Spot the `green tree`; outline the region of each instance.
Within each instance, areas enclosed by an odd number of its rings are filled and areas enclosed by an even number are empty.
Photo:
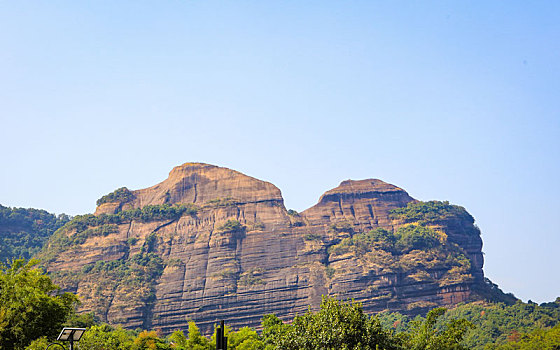
[[[259,350],[264,349],[264,345],[256,331],[248,327],[243,327],[236,332],[229,332],[228,337],[228,349],[243,350]]]
[[[462,340],[469,329],[474,327],[471,323],[463,319],[454,319],[442,325],[438,325],[438,319],[446,313],[446,308],[435,308],[428,313],[425,319],[422,318],[416,319],[411,322],[409,331],[407,335],[407,348],[413,350],[464,350],[469,349],[461,344]]]
[[[170,345],[162,339],[158,337],[157,333],[154,331],[149,331],[145,330],[140,332],[129,349],[134,350],[166,350],[171,349]]]
[[[302,316],[296,316],[291,324],[279,324],[275,318],[269,317],[263,320],[263,335],[268,349],[298,350],[303,349],[361,350],[392,349],[401,349],[400,340],[391,333],[383,329],[377,318],[367,316],[363,311],[361,304],[352,302],[341,302],[335,299],[324,296],[319,311],[315,313],[310,310]]]
[[[180,350],[206,350],[210,349],[210,341],[205,337],[201,334],[199,329],[196,325],[194,321],[188,321],[188,339],[182,331],[177,331],[172,334],[169,339],[175,349]]]
[[[519,349],[528,350],[556,350],[560,349],[560,324],[557,324],[556,326],[550,329],[541,329],[543,328],[536,329],[529,333],[523,333],[511,334],[509,343],[501,345],[493,346],[491,345],[487,347],[488,349],[505,350],[515,350]]]
[[[42,337],[37,339],[31,342],[31,344],[24,349],[28,350],[45,350],[49,344],[53,343],[47,339],[48,338],[44,336]],[[62,349],[58,346],[54,346],[49,349],[58,350]]]
[[[263,317],[261,322],[262,332],[262,337],[265,349],[269,350],[275,348],[275,344],[279,338],[283,337],[289,326],[283,323],[276,315],[272,314],[268,314]]]
[[[38,260],[27,261],[19,259],[12,261],[11,267],[0,263],[0,350],[22,349],[30,344],[32,340],[45,336],[50,339],[56,336],[69,315],[73,312],[75,306],[78,301],[75,295],[68,293],[54,295],[59,289],[44,272],[36,267]]]
[[[120,327],[114,328],[106,324],[95,325],[88,328],[79,343],[79,350],[127,350],[132,347],[135,337],[135,333],[124,329]]]

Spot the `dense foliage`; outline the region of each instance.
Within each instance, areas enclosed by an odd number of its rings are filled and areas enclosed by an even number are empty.
[[[438,330],[444,325],[457,320],[464,320],[475,326],[465,334],[462,345],[469,349],[525,349],[521,347],[514,347],[525,342],[531,342],[536,343],[546,338],[551,341],[559,331],[551,328],[560,324],[560,297],[555,302],[538,305],[534,303],[524,303],[520,301],[512,305],[508,305],[501,303],[473,303],[460,305],[441,316],[440,321],[435,325]],[[405,332],[414,324],[408,317],[398,313],[383,313],[379,315],[381,323],[386,327]],[[544,349],[545,347],[535,347],[535,349]]]
[[[412,350],[432,349],[451,350],[466,350],[468,348],[461,344],[463,338],[470,328],[474,328],[473,324],[463,319],[451,319],[444,323],[440,318],[446,313],[446,309],[442,308],[435,308],[430,311],[425,318],[418,317],[410,323],[408,329],[404,334],[406,348]]]
[[[108,194],[103,196],[99,199],[98,199],[96,203],[98,206],[105,203],[109,203],[118,202],[125,203],[130,201],[134,199],[134,195],[128,188],[124,187],[122,187]]]
[[[453,318],[461,318],[466,319],[476,325],[476,329],[466,334],[465,343],[470,349],[483,349],[485,344],[493,343],[498,344],[505,344],[514,335],[518,333],[525,333],[533,331],[537,329],[546,329],[554,326],[560,322],[560,298],[554,303],[550,303],[546,306],[540,306],[534,303],[524,303],[519,301],[513,305],[507,305],[502,303],[492,304],[470,304],[462,305],[450,311],[444,318],[446,320]]]
[[[447,201],[429,201],[425,202],[421,201],[414,201],[416,202],[411,202],[405,207],[391,210],[390,215],[392,219],[403,221],[405,223],[415,223],[428,226],[440,224],[445,221],[451,219],[456,219],[463,220],[466,222],[474,223],[474,219],[462,206],[452,205]],[[474,225],[474,230],[470,233],[475,234],[480,234],[480,231]]]
[[[55,295],[58,287],[54,285],[49,277],[36,267],[37,261],[33,260],[26,262],[20,259],[12,261],[11,267],[0,263],[0,350],[20,349],[28,345],[31,341],[44,335],[51,337],[56,336],[60,330],[62,325],[72,312],[77,299],[73,294],[66,293]]]
[[[237,232],[244,231],[245,227],[238,221],[236,220],[230,219],[217,227],[217,231],[224,232]]]
[[[291,324],[285,324],[273,316],[265,318],[263,324],[263,335],[269,349],[302,350],[326,349],[333,350],[349,350],[402,349],[402,339],[383,329],[378,319],[369,316],[364,313],[360,304],[348,302],[344,303],[337,300],[324,297],[319,311],[315,313],[310,311],[301,316],[296,316]]]
[[[43,210],[18,208],[11,208],[0,205],[0,262],[7,262],[17,258],[21,258],[28,259],[38,252],[51,235],[59,228],[68,222],[70,219],[66,214],[55,215]]]
[[[494,349],[499,350],[556,350],[560,349],[560,324],[557,324],[556,326],[550,329],[546,329],[538,328],[530,332],[524,333],[519,333],[515,332],[509,335],[507,343],[493,346],[492,344],[486,348],[490,350]]]

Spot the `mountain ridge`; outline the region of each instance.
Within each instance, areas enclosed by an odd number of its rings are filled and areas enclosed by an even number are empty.
[[[265,313],[274,313],[284,319],[318,306],[323,294],[361,301],[368,312],[387,310],[416,314],[435,306],[446,306],[487,297],[489,286],[483,275],[482,239],[472,217],[463,208],[443,202],[420,202],[409,196],[405,190],[377,179],[345,180],[339,186],[324,193],[315,205],[299,213],[286,209],[279,189],[272,184],[229,169],[202,163],[186,163],[173,169],[166,180],[148,188],[131,191],[123,188],[101,198],[94,215],[79,216],[56,233],[40,254],[48,271],[65,290],[77,293],[84,299],[81,311],[93,311],[108,323],[120,323],[130,328],[159,328],[165,333],[177,328],[187,329],[187,317],[197,322],[204,331],[209,331],[216,319],[228,319],[233,326],[256,326]]]

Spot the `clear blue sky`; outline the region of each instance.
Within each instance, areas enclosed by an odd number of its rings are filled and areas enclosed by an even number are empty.
[[[93,211],[96,199],[118,187],[145,188],[165,179],[172,167],[191,160],[225,166],[273,183],[282,190],[287,207],[302,210],[314,204],[322,193],[346,179],[379,178],[406,189],[414,198],[446,200],[466,207],[483,231],[486,275],[505,290],[525,300],[549,301],[560,295],[559,263],[560,231],[560,1],[275,1],[0,1],[0,145],[2,149],[0,180],[0,205],[41,208],[57,213],[79,214]]]

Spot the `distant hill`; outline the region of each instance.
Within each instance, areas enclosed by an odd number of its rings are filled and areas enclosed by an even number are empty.
[[[11,208],[0,205],[0,262],[8,262],[15,258],[23,258],[28,259],[37,253],[42,247],[51,235],[70,220],[69,216],[62,214],[57,216],[44,210],[17,208]]]
[[[403,189],[376,179],[342,182],[339,187],[326,192],[316,205],[300,213],[285,208],[280,190],[273,185],[229,169],[201,163],[187,163],[173,169],[166,180],[149,188],[131,191],[124,187],[99,199],[96,214],[77,216],[54,234],[39,255],[53,279],[66,290],[77,293],[82,299],[81,312],[93,311],[103,321],[122,324],[129,328],[160,329],[164,334],[176,329],[187,329],[189,320],[194,320],[204,332],[209,332],[216,320],[225,319],[234,327],[257,326],[263,314],[272,313],[286,320],[304,312],[308,307],[317,308],[323,294],[360,301],[367,312],[396,311],[409,315],[420,314],[436,306],[452,306],[464,302],[483,300],[497,300],[513,303],[516,299],[511,295],[505,295],[483,275],[482,239],[473,218],[464,208],[444,202],[421,202],[412,198]]]
[[[468,349],[476,350],[491,349],[557,349],[560,344],[559,332],[560,322],[560,297],[553,302],[549,302],[538,305],[530,301],[526,303],[518,301],[514,304],[475,302],[459,305],[451,309],[439,319],[437,328],[441,329],[441,325],[454,320],[463,319],[472,323],[474,327],[467,332],[462,344]],[[410,328],[410,318],[399,313],[380,313],[378,316],[385,328],[401,332]]]

